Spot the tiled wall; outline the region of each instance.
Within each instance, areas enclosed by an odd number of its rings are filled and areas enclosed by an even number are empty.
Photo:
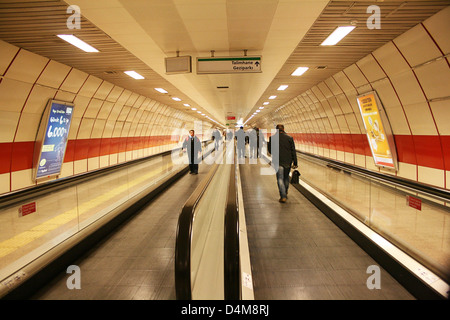
[[[398,172],[383,170],[388,173],[423,183],[443,188],[450,189],[450,56],[450,6],[443,10],[365,57],[361,60],[313,87],[289,102],[283,107],[265,118],[261,127],[272,128],[274,123],[284,123],[286,131],[295,137],[297,148],[303,151],[342,161],[376,171],[381,170],[374,165],[356,99],[358,95],[375,89],[385,109],[394,135],[399,164]]]
[[[12,45],[0,40],[0,194],[31,187],[36,184],[32,178],[32,167],[34,144],[41,116],[49,99],[73,102],[75,106],[61,178],[135,159],[170,149],[176,145],[182,135],[187,134],[187,130],[194,127],[194,121],[201,121],[187,114],[78,70]],[[205,132],[211,126],[204,121],[202,127]]]

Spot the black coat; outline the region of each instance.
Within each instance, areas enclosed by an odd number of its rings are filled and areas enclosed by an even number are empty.
[[[272,165],[276,168],[280,165],[286,168],[290,168],[292,164],[297,167],[297,158],[296,154],[295,145],[293,138],[282,131],[275,134],[269,138],[268,148],[268,152],[272,155]]]
[[[189,135],[184,141],[182,147],[182,148],[187,150],[187,153],[189,158],[189,162],[192,163],[198,164],[200,161],[198,157],[199,153],[202,149],[201,147],[201,143],[198,137],[194,136],[192,139]]]

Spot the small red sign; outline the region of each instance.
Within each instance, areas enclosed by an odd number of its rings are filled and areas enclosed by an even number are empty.
[[[36,202],[31,202],[33,203],[30,203],[23,205],[19,208],[19,216],[25,216],[32,213],[36,212]]]
[[[236,119],[235,116],[228,116],[227,115],[226,120],[235,120]]]
[[[421,199],[416,198],[411,196],[406,196],[407,201],[407,205],[408,205],[413,208],[420,210],[421,210],[421,203],[422,203]]]

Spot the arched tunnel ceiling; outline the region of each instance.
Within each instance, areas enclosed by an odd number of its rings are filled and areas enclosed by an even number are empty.
[[[264,112],[270,112],[325,79],[357,61],[363,57],[450,4],[450,1],[414,1],[386,0],[382,1],[272,0],[90,0],[56,1],[2,1],[0,3],[0,39],[33,52],[71,66],[115,84],[146,96],[175,108],[191,112],[183,103],[196,107],[221,123],[225,123],[226,115],[232,115],[245,120],[272,95],[277,95],[276,99],[270,101]],[[244,49],[251,56],[262,56],[262,72],[250,74],[228,74],[196,75],[195,61],[196,57],[210,57],[212,49],[215,56],[244,56]],[[182,55],[192,56],[193,72],[188,74],[167,75],[163,58],[176,56],[177,50]],[[335,47],[321,47],[320,44],[338,25],[356,24],[357,28]],[[72,33],[98,49],[100,53],[88,54],[63,42],[55,35]],[[71,14],[66,12],[68,5],[79,5],[81,12],[81,29],[68,30],[66,23]],[[365,23],[371,14],[366,9],[374,4],[380,7],[381,29],[369,29]],[[135,70],[144,76],[146,80],[134,80],[123,74],[127,70]],[[311,68],[301,77],[294,77],[290,75],[298,65]],[[169,92],[166,96],[155,91],[154,87],[162,87]],[[276,91],[280,84],[290,85],[286,91]],[[179,97],[183,101],[177,102],[170,97]]]

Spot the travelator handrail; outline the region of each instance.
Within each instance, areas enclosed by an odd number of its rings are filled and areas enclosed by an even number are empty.
[[[353,173],[368,179],[374,180],[380,183],[387,184],[407,189],[413,192],[419,192],[436,199],[437,200],[450,202],[450,192],[444,189],[426,185],[399,177],[381,173],[362,168],[335,160],[326,158],[319,156],[296,150],[298,154],[324,162],[325,162],[328,167],[345,171],[343,172]]]
[[[191,263],[191,250],[194,216],[195,211],[199,203],[217,172],[220,165],[215,163],[210,170],[205,178],[203,179],[187,201],[181,211],[178,222],[175,251],[175,280],[176,298],[179,300],[192,300]],[[228,300],[237,300],[241,298],[240,276],[239,241],[239,219],[236,171],[236,162],[234,161],[229,177],[229,183],[225,210],[224,223],[224,298]]]
[[[143,163],[157,157],[163,157],[168,155],[177,150],[181,150],[181,147],[177,147],[173,149],[155,154],[125,162],[83,173],[46,182],[41,183],[35,186],[21,190],[13,191],[3,195],[0,195],[0,209],[3,207],[7,207],[27,200],[28,199],[34,198],[58,191],[84,182],[89,181],[120,170],[125,168],[132,167],[140,163]],[[213,140],[206,140],[201,143],[206,147]]]
[[[227,202],[225,213],[224,238],[224,296],[225,300],[238,300],[241,298],[240,273],[240,245],[239,241],[240,237],[239,220],[239,204],[237,190],[237,174],[236,153],[234,153],[234,158],[232,170],[230,170],[229,183]]]
[[[177,230],[175,252],[175,279],[176,297],[180,300],[191,300],[192,296],[191,295],[191,243],[193,226],[194,214],[196,208],[217,170],[219,165],[215,163],[209,171],[205,178],[200,183],[188,199],[183,207],[179,216]]]

